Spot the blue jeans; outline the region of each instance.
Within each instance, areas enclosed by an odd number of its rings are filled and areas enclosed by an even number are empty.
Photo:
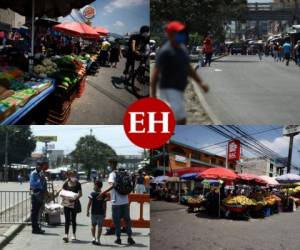
[[[126,226],[126,230],[128,237],[131,237],[132,235],[131,224],[130,215],[129,204],[125,204],[123,205],[112,205],[112,217],[115,228],[115,233],[117,238],[120,238],[121,234],[121,219],[123,218],[125,222]]]
[[[297,66],[298,64],[300,67],[300,54],[298,54],[296,58],[297,62]]]

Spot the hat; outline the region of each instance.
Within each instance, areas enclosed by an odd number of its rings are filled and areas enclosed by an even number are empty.
[[[175,32],[179,32],[183,31],[186,27],[186,25],[178,21],[173,21],[169,23],[168,23],[165,29],[166,32],[169,33]]]

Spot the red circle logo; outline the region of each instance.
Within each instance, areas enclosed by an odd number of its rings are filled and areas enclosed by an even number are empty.
[[[128,138],[136,145],[143,148],[150,149],[158,148],[166,143],[170,139],[174,132],[176,124],[174,114],[170,107],[167,104],[160,100],[155,98],[146,98],[138,101],[132,104],[128,109],[124,117],[123,126],[124,124],[124,129]]]

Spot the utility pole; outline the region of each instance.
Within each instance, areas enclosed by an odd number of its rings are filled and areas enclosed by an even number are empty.
[[[291,167],[292,154],[293,150],[293,146],[294,138],[296,135],[297,134],[292,134],[288,137],[290,137],[289,148],[288,160],[287,165],[287,173],[290,173]]]

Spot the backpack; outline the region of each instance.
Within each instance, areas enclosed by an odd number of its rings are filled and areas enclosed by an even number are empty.
[[[117,192],[122,195],[127,195],[131,193],[133,189],[132,180],[131,176],[127,175],[129,174],[123,171],[119,171],[117,172],[116,173],[115,185],[114,187]]]

